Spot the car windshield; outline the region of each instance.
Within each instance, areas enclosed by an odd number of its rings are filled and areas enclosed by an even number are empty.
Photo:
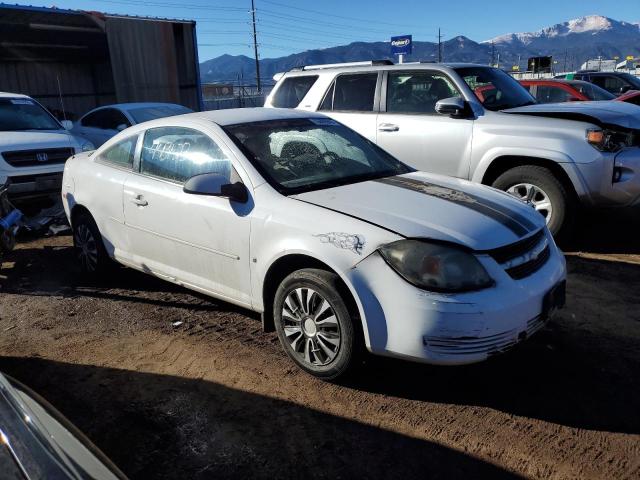
[[[629,83],[633,86],[633,89],[640,90],[640,80],[639,78],[635,76],[625,72],[621,72],[620,75]]]
[[[57,122],[53,116],[37,103],[28,98],[0,98],[0,131],[52,130],[62,130],[61,125]]]
[[[307,118],[246,123],[225,127],[227,133],[272,186],[284,194],[292,194],[315,190],[407,173],[413,170],[399,161],[360,135],[332,119],[324,118]]]
[[[571,86],[584,95],[590,100],[594,101],[607,100],[611,100],[617,97],[614,95],[598,86],[594,84],[588,82],[582,81],[573,81],[569,82]]]
[[[528,91],[509,75],[499,69],[486,67],[464,67],[454,69],[460,75],[475,94],[485,108],[489,110],[495,111],[534,104],[535,101]]]
[[[155,106],[141,107],[138,108],[127,110],[136,123],[140,123],[160,118],[189,113],[194,111],[190,109],[179,105],[159,105]]]

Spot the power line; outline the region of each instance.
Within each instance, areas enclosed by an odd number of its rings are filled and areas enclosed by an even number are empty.
[[[235,12],[246,12],[245,8],[238,7],[216,6],[205,6],[200,4],[176,3],[152,0],[143,0],[139,1],[131,0],[95,0],[96,2],[134,6],[147,6],[166,7],[191,9],[196,10],[213,10]]]
[[[391,26],[404,28],[408,27],[417,28],[424,28],[425,25],[418,26],[416,25],[394,23],[381,21],[378,19],[367,19],[360,17],[356,17],[346,16],[328,13],[316,10],[309,9],[288,5],[270,0],[261,0],[265,3],[296,10],[326,16],[343,19],[351,21],[356,21],[360,22],[382,24]]]

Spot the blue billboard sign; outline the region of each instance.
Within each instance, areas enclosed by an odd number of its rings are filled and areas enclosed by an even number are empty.
[[[391,37],[391,55],[406,55],[412,53],[412,35],[403,35],[401,36]]]

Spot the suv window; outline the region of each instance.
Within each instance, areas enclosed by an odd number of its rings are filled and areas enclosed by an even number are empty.
[[[137,134],[124,140],[107,149],[107,150],[100,155],[100,160],[119,166],[132,168],[135,149],[138,137]]]
[[[336,78],[327,92],[319,110],[346,111],[357,111],[368,112],[373,111],[376,85],[378,77],[378,73],[367,73],[363,74],[353,74],[341,75]]]
[[[386,112],[436,114],[435,105],[437,101],[447,98],[460,96],[459,92],[447,77],[442,74],[427,72],[389,72],[387,84]]]
[[[231,181],[231,162],[216,143],[208,136],[196,130],[180,127],[161,127],[149,129],[145,133],[141,155],[141,173],[150,175],[181,183],[193,176],[205,173],[216,173],[224,176]]]
[[[553,103],[566,102],[570,101],[573,96],[567,91],[559,87],[547,85],[538,85],[536,91],[536,100],[541,103]]]
[[[272,106],[280,108],[296,108],[319,77],[316,75],[314,76],[298,76],[286,78],[279,87],[275,93],[272,102]]]
[[[116,109],[110,108],[106,108],[87,114],[81,121],[82,126],[104,129],[116,130],[119,125],[126,125],[127,127],[131,126],[130,122],[126,118],[123,113]]]
[[[616,76],[602,75],[600,76],[591,76],[591,82],[600,87],[612,93],[619,94],[623,86],[625,86],[625,82]]]

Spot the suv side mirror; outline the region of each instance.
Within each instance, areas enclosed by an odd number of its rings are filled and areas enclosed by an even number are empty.
[[[220,197],[225,197],[232,201],[242,203],[246,203],[249,199],[247,189],[242,182],[238,182],[231,184],[226,177],[215,173],[206,173],[191,177],[185,183],[183,187],[183,191],[189,194],[215,196]]]
[[[436,103],[435,108],[436,112],[442,115],[447,115],[453,118],[465,118],[470,117],[471,109],[468,103],[460,97],[453,97],[440,100]]]
[[[73,122],[72,122],[69,120],[62,120],[61,123],[64,129],[69,131],[70,130],[73,128]]]
[[[620,94],[623,94],[631,90],[631,86],[629,85],[625,85],[621,87],[619,91]]]

